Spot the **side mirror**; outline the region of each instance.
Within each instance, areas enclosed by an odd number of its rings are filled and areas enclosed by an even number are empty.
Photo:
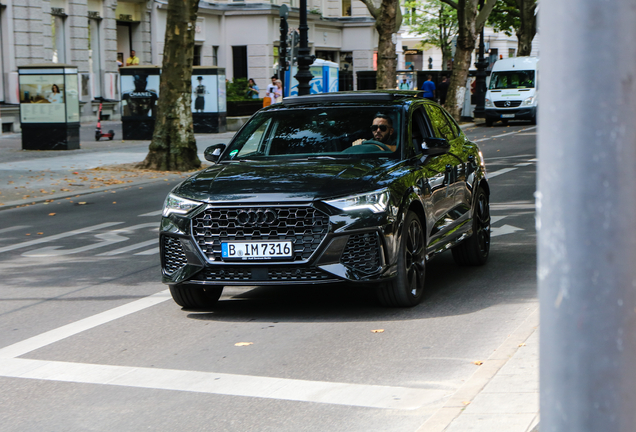
[[[429,156],[434,156],[441,155],[445,154],[449,152],[451,147],[449,142],[443,138],[439,138],[427,137],[421,145],[423,154]]]
[[[206,160],[212,162],[216,163],[219,159],[226,147],[226,144],[216,144],[206,148],[204,151],[204,156]]]

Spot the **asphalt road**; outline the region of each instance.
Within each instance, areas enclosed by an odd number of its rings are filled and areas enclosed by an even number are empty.
[[[184,311],[172,301],[159,280],[157,225],[162,202],[174,179],[29,206],[1,211],[0,244],[0,430],[7,431],[359,431],[417,431],[435,411],[473,375],[478,362],[487,358],[537,309],[534,210],[536,171],[536,127],[513,123],[509,126],[475,127],[465,130],[482,148],[490,177],[493,236],[489,263],[479,268],[456,267],[449,252],[433,259],[427,269],[427,293],[424,302],[413,309],[387,309],[377,306],[372,292],[349,286],[227,288],[215,312]]]

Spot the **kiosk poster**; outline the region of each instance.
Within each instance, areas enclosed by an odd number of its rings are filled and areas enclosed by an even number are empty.
[[[122,115],[133,117],[156,117],[157,102],[159,95],[159,91],[160,75],[149,75],[140,73],[138,74],[121,76],[122,94]]]
[[[66,97],[66,120],[68,123],[79,122],[80,117],[79,114],[79,79],[77,74],[73,74],[71,75],[65,75],[66,81],[66,89],[65,93]]]
[[[219,113],[218,105],[217,84],[217,75],[192,75],[191,81],[192,83],[192,113]]]
[[[67,120],[65,118],[64,75],[20,75],[20,101],[21,119],[22,123],[63,123]]]
[[[226,78],[224,74],[222,75],[218,75],[218,108],[219,106],[218,112],[222,113],[227,111],[226,104]]]

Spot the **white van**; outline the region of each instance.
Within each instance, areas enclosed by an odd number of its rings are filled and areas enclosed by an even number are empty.
[[[502,59],[495,62],[491,72],[490,80],[486,94],[485,105],[486,125],[490,126],[496,121],[500,120],[505,124],[510,120],[529,120],[532,124],[536,124],[538,97],[538,57],[515,57],[514,58]]]

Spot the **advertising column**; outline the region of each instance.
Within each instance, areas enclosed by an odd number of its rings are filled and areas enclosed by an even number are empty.
[[[52,63],[47,63],[18,67],[19,77],[20,116],[22,133],[22,150],[68,150],[80,148],[79,131],[80,126],[78,73],[76,66]]]
[[[129,66],[120,68],[121,82],[122,136],[124,140],[151,140],[154,130],[159,93],[160,77],[160,68],[156,66]]]

